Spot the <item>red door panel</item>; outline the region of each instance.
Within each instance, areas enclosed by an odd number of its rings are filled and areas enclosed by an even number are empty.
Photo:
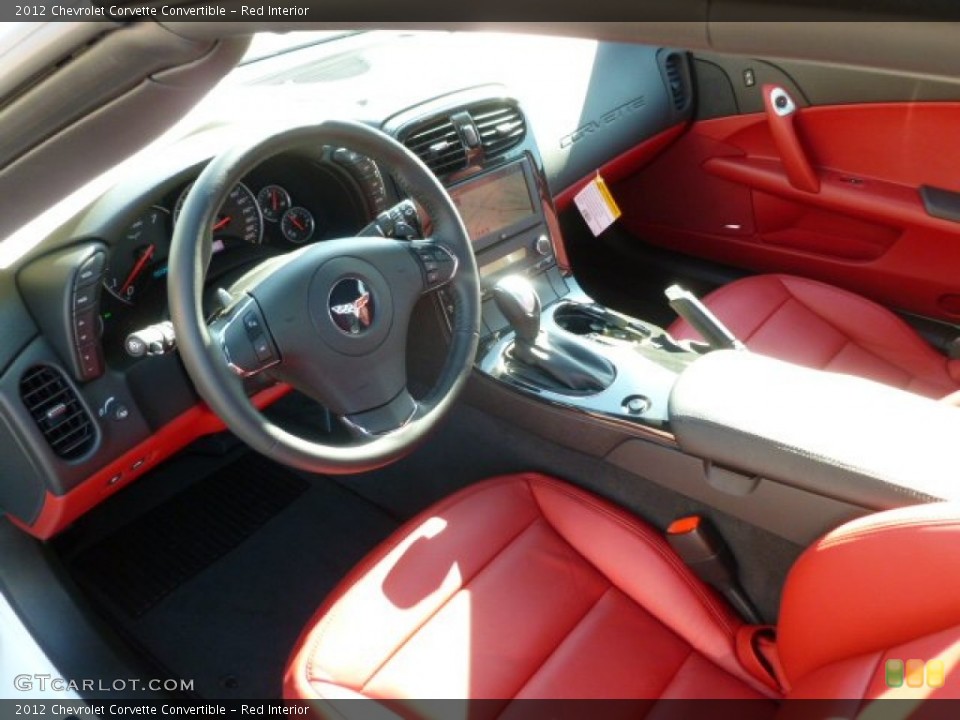
[[[691,254],[757,271],[793,272],[847,287],[884,303],[934,317],[960,320],[960,224],[930,216],[918,193],[922,184],[960,192],[960,102],[866,104],[804,108],[795,115],[795,131],[820,180],[816,193],[796,188],[786,176],[764,112],[695,122],[684,135],[640,173],[615,185],[614,191],[624,211],[625,228],[644,240]]]

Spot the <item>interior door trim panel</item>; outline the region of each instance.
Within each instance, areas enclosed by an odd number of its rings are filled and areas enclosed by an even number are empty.
[[[931,214],[921,195],[921,186],[933,186],[948,192],[960,192],[960,134],[960,102],[905,102],[801,107],[793,115],[794,129],[818,180],[818,192],[798,188],[791,184],[765,112],[698,121],[641,172],[616,184],[613,190],[624,212],[623,223],[628,232],[652,244],[758,272],[778,271],[799,274],[846,287],[885,304],[939,320],[960,320],[960,309],[954,300],[960,292],[960,223]]]

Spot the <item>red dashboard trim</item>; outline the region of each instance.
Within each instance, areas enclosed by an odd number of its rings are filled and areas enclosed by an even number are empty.
[[[606,162],[598,170],[608,184],[616,182],[628,177],[639,170],[681,135],[688,125],[685,121],[670,127]],[[557,194],[554,201],[558,212],[562,212],[572,204],[574,196],[594,178],[593,173],[576,182]]]
[[[225,429],[224,422],[205,404],[201,403],[181,414],[144,441],[81,483],[64,495],[54,495],[48,491],[37,519],[29,524],[10,516],[11,521],[29,534],[44,540],[51,538],[98,504],[201,436],[211,434]],[[291,389],[289,385],[279,384],[260,392],[250,399],[257,408],[266,407],[287,394]]]

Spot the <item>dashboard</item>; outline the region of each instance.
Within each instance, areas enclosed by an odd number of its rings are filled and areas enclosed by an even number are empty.
[[[0,319],[6,331],[0,349],[0,504],[11,520],[36,537],[47,538],[202,435],[224,429],[223,423],[202,404],[175,350],[154,357],[132,356],[125,343],[131,334],[167,321],[167,260],[180,205],[209,159],[249,138],[249,130],[234,119],[218,119],[161,149],[45,238],[11,270],[11,282],[0,282]],[[417,154],[449,190],[468,226],[484,290],[481,341],[491,341],[508,326],[487,291],[504,274],[525,273],[547,305],[567,293],[567,270],[553,196],[579,179],[591,176],[602,160],[636,145],[677,120],[663,76],[657,49],[606,43],[581,58],[609,83],[583,97],[580,115],[593,116],[645,97],[630,122],[605,123],[575,142],[567,141],[572,127],[555,114],[555,95],[532,110],[497,84],[470,83],[463,72],[450,73],[448,88],[433,87],[425,100],[423,84],[397,82],[396,54],[371,45],[366,57],[387,79],[372,71],[363,80],[380,89],[396,86],[396,93],[365,94],[359,83],[354,104],[335,117],[350,117],[383,130]],[[203,299],[210,314],[217,308],[218,290],[266,259],[333,238],[353,236],[407,197],[386,168],[348,148],[323,146],[294,148],[251,168],[231,191],[211,230],[212,252]],[[262,374],[244,382],[252,403],[261,408],[289,390]],[[230,91],[249,95],[255,86],[271,99],[279,81],[268,72]],[[441,325],[455,307],[442,289],[428,296],[435,322]],[[430,38],[444,54],[463,39]],[[425,354],[442,353],[435,333],[429,333]],[[489,68],[469,64],[465,71],[487,74]],[[541,88],[543,76],[535,73],[530,87]],[[323,83],[313,74],[295,80]],[[620,74],[621,66],[646,70]],[[515,65],[504,63],[512,77]]]

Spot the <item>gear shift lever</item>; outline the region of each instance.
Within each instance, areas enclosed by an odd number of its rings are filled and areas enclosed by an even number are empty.
[[[511,275],[500,280],[493,289],[494,298],[497,306],[508,321],[516,334],[517,341],[531,344],[535,344],[540,328],[541,303],[539,297],[531,284],[523,277],[516,275]]]
[[[512,275],[498,281],[493,290],[495,303],[510,324],[516,336],[510,353],[517,366],[517,375],[522,374],[527,381],[557,392],[594,393],[602,391],[613,382],[616,372],[610,362],[589,348],[572,340],[559,330],[551,334],[540,331],[541,309],[540,299],[530,282],[522,276]]]

